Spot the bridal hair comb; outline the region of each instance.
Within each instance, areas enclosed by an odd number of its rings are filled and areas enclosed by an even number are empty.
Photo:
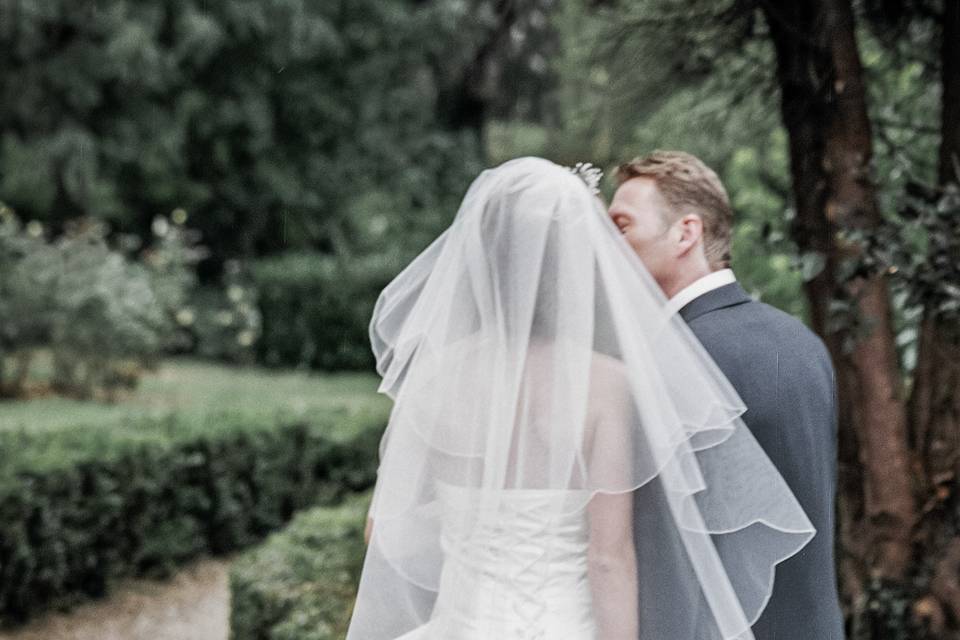
[[[591,163],[578,162],[574,167],[566,167],[569,171],[581,179],[588,187],[595,196],[600,194],[599,186],[603,176],[603,171]]]

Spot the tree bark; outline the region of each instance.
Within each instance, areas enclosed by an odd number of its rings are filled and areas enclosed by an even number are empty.
[[[960,532],[947,530],[954,524],[944,516],[944,509],[956,491],[960,474],[960,333],[956,317],[948,318],[938,311],[939,300],[933,300],[925,307],[918,340],[918,357],[909,409],[914,448],[923,468],[923,480],[929,496],[928,505],[929,518],[923,534],[929,548],[937,549],[937,562],[930,582],[929,595],[915,605],[914,610],[918,617],[926,620],[935,633],[958,632],[960,624]],[[950,0],[944,3],[941,28],[941,139],[938,169],[940,187],[960,184],[960,2]]]
[[[829,328],[829,305],[834,296],[836,256],[832,248],[833,228],[825,213],[828,197],[823,160],[825,153],[825,132],[831,117],[827,92],[832,66],[827,47],[813,36],[821,29],[816,7],[807,3],[797,3],[792,6],[763,5],[776,54],[778,83],[780,87],[782,120],[789,134],[790,167],[795,210],[791,234],[801,254],[820,256],[824,262],[824,269],[804,284],[804,290],[809,303],[811,325],[827,344],[836,364],[839,392],[839,422],[838,533],[839,537],[838,560],[842,592],[848,608],[860,599],[866,568],[864,564],[865,549],[859,526],[863,511],[863,477],[856,430],[852,428],[857,387],[851,371],[843,359],[837,356],[843,351],[840,336]]]
[[[910,417],[913,428],[913,445],[921,459],[928,486],[936,486],[956,477],[960,444],[960,372],[960,335],[955,322],[938,313],[936,300],[925,308],[918,341],[918,358],[910,404]],[[941,139],[938,170],[940,186],[944,188],[951,184],[960,184],[960,1],[944,2],[941,30]]]
[[[452,84],[441,86],[439,101],[440,115],[446,127],[453,130],[468,130],[476,132],[478,138],[482,139],[485,122],[490,103],[494,97],[490,95],[488,77],[491,72],[491,67],[509,35],[510,31],[520,16],[520,9],[514,0],[494,0],[493,11],[497,19],[495,24],[483,37],[470,62]]]
[[[939,178],[942,185],[950,183],[960,183],[960,3],[955,0],[944,1],[941,49],[942,102],[941,129],[941,143],[939,157]]]
[[[853,370],[859,392],[854,413],[854,424],[863,451],[865,515],[871,523],[875,574],[898,581],[906,577],[912,558],[912,534],[917,518],[911,475],[911,461],[899,362],[895,345],[890,299],[884,274],[869,274],[845,284],[847,295],[854,300],[858,324],[862,330],[846,359]],[[880,225],[882,221],[869,168],[872,156],[872,136],[851,4],[849,0],[826,0],[823,5],[834,70],[832,91],[834,115],[826,132],[825,158],[829,196],[825,212],[829,220],[840,229],[871,229]],[[835,244],[837,252],[855,259],[861,247],[840,241]]]
[[[825,340],[834,358],[842,397],[840,435],[840,492],[841,572],[847,599],[857,598],[867,574],[900,583],[905,579],[912,561],[912,533],[917,517],[911,478],[911,460],[897,354],[895,348],[888,291],[883,274],[862,274],[842,282],[837,274],[846,261],[857,259],[862,247],[837,235],[837,231],[869,230],[881,223],[875,188],[869,177],[872,137],[850,0],[816,0],[804,3],[762,3],[777,56],[783,120],[789,136],[796,216],[792,231],[801,251],[818,251],[825,256],[826,269],[806,285],[814,328]],[[839,326],[830,313],[832,301],[847,300],[852,311]]]

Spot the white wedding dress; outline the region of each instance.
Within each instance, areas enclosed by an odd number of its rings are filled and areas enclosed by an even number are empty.
[[[520,489],[499,490],[497,523],[480,527],[458,526],[459,514],[477,503],[478,489],[439,483],[438,491],[442,517],[441,544],[445,560],[435,607],[428,623],[400,636],[401,640],[535,640],[563,638],[567,640],[594,640],[596,633],[587,567],[588,523],[585,510],[565,507],[572,502],[582,503],[585,491]]]
[[[451,226],[393,280],[379,298],[369,327],[383,392],[394,399],[369,514],[374,522],[346,640],[753,640],[751,629],[772,593],[775,565],[801,549],[816,532],[794,495],[741,419],[744,403],[680,317],[668,311],[666,297],[586,185],[567,170],[542,159],[523,158],[484,172],[470,187]]]

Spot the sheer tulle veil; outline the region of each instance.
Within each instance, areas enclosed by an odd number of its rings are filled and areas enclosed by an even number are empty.
[[[444,523],[437,496],[444,485],[474,488],[478,497],[456,515],[461,530],[495,526],[510,491],[531,489],[567,492],[573,498],[556,502],[557,517],[584,510],[599,493],[635,495],[632,538],[637,546],[638,597],[621,614],[639,619],[639,640],[747,640],[772,591],[775,565],[800,550],[816,533],[786,484],[740,418],[746,407],[680,317],[667,311],[665,296],[581,179],[562,167],[539,158],[520,158],[483,172],[470,187],[451,226],[387,286],[377,302],[370,329],[382,390],[395,402],[381,446],[378,478],[370,511],[374,523],[347,640],[386,640],[398,637],[430,620],[446,558],[440,541]]]

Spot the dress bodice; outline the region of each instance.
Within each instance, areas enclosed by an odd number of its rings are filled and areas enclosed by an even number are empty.
[[[438,490],[443,525],[441,539],[445,560],[489,570],[492,576],[510,579],[523,579],[547,578],[558,569],[558,563],[567,568],[569,561],[585,562],[588,539],[587,521],[583,505],[588,492],[567,490],[513,489],[498,490],[487,506],[482,495],[493,492],[441,483]]]
[[[499,490],[492,499],[488,490],[439,484],[438,495],[443,521],[441,539],[444,562],[436,604],[429,624],[412,637],[451,640],[488,640],[493,637],[508,640],[594,639],[594,629],[587,566],[588,526],[585,508],[587,493],[580,491],[522,489]],[[484,502],[485,491],[490,507]]]

